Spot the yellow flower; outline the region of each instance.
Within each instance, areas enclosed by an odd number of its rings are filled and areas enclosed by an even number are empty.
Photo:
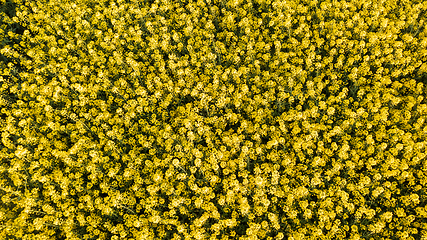
[[[326,103],[324,101],[320,101],[322,102],[319,102],[319,106],[321,110],[327,109],[326,108]]]
[[[381,187],[377,187],[372,193],[372,194],[375,198],[379,196],[383,191],[384,193],[384,188],[380,186]]]
[[[217,223],[216,223],[211,226],[211,230],[215,232],[220,232],[221,228],[221,225]]]
[[[289,218],[294,219],[297,217],[298,211],[294,210],[290,210],[288,214]]]
[[[381,215],[381,219],[382,219],[388,222],[391,222],[393,215],[393,213],[391,212],[387,212]]]
[[[367,219],[371,219],[375,216],[376,212],[374,209],[369,209],[369,210],[365,212]]]
[[[265,183],[263,178],[261,176],[257,176],[256,178],[255,176],[255,184],[260,187],[263,186],[264,186]]]
[[[380,221],[381,222],[376,222],[375,224],[371,225],[368,226],[368,230],[372,232],[373,233],[380,233],[385,226],[385,223]]]
[[[200,208],[201,207],[203,203],[203,199],[201,198],[197,198],[194,203],[197,208]]]
[[[410,198],[412,202],[416,205],[418,205],[420,203],[419,196],[416,194],[414,193],[410,195]]]
[[[395,211],[396,215],[399,217],[405,217],[406,215],[405,210],[402,208],[397,208]]]
[[[258,155],[262,153],[262,148],[261,147],[257,147],[256,150],[256,152]]]
[[[303,215],[305,219],[311,219],[312,217],[312,210],[308,209],[306,209],[305,208],[304,213]]]

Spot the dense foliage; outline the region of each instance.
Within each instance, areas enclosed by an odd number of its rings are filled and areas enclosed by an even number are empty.
[[[215,0],[179,1],[103,0],[0,0],[0,133],[0,239],[249,239],[427,239],[427,152],[427,72],[427,2],[420,0],[272,0]]]

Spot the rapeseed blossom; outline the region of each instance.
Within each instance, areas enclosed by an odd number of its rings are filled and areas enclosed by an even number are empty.
[[[349,3],[310,0],[305,6],[293,1],[218,2],[207,0],[185,4],[163,0],[151,3],[115,1],[109,3],[65,2],[37,3],[14,0],[3,7],[0,40],[1,141],[2,203],[0,210],[0,234],[8,238],[24,238],[31,234],[42,240],[60,236],[69,239],[228,239],[297,239],[329,237],[344,239],[391,238],[414,239],[425,235],[418,217],[426,215],[422,204],[426,196],[423,190],[426,136],[425,72],[426,34],[425,4],[411,1],[398,4],[394,1]]]

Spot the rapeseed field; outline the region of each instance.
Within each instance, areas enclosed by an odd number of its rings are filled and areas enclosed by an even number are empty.
[[[0,240],[87,240],[92,239],[125,240],[232,240],[304,240],[318,239],[427,240],[427,99],[427,1],[418,0],[64,0],[0,0]]]

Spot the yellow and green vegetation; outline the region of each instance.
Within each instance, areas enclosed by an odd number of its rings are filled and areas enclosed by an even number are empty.
[[[265,240],[340,239],[411,240],[427,239],[427,23],[427,1],[419,0],[69,0],[0,0],[0,239],[46,240],[51,239],[167,240],[214,239]]]

